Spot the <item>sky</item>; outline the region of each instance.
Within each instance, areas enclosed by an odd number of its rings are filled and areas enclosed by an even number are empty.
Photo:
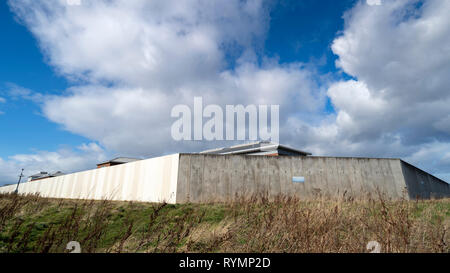
[[[9,0],[0,2],[0,154],[0,184],[15,183],[23,167],[26,176],[41,171],[62,171],[66,173],[95,168],[96,163],[117,156],[129,156],[145,158],[179,152],[195,152],[214,147],[235,144],[224,141],[175,141],[170,135],[172,123],[171,110],[177,104],[192,105],[194,97],[202,96],[204,104],[231,105],[280,105],[280,142],[319,155],[401,158],[445,180],[450,182],[450,16],[450,0],[305,0],[301,1],[215,0],[170,1],[122,0],[55,0]]]

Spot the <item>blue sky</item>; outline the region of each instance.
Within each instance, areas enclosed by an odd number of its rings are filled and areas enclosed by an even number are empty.
[[[0,96],[7,100],[1,107],[1,111],[5,113],[0,116],[1,131],[0,140],[0,157],[4,158],[12,155],[31,152],[35,150],[55,150],[61,145],[79,145],[87,140],[82,137],[62,130],[60,125],[48,121],[41,113],[39,105],[31,101],[14,96],[8,92],[16,86],[47,94],[56,93],[66,89],[69,85],[66,79],[57,74],[54,69],[46,63],[43,54],[39,48],[35,38],[23,25],[19,24],[10,10],[6,1],[1,1],[0,6],[0,31],[5,38],[0,45]]]
[[[145,157],[180,151],[193,151],[213,147],[216,143],[199,143],[173,142],[168,134],[171,123],[169,112],[172,105],[189,102],[194,94],[205,96],[210,103],[253,104],[263,102],[279,104],[281,109],[281,142],[310,151],[318,155],[400,157],[445,179],[450,178],[450,110],[443,105],[449,98],[447,74],[450,68],[447,52],[449,31],[447,22],[441,10],[446,8],[446,0],[396,0],[369,6],[366,1],[351,0],[257,1],[217,1],[206,4],[201,1],[179,4],[161,1],[81,1],[81,6],[68,6],[64,0],[52,5],[44,1],[12,0],[0,2],[0,29],[3,39],[0,50],[0,184],[11,182],[22,167],[29,173],[41,170],[70,172],[91,168],[96,161],[118,155]],[[442,26],[431,29],[421,29],[427,22],[440,17]],[[419,110],[422,117],[414,117]]]
[[[336,57],[331,50],[330,46],[337,33],[343,29],[344,21],[342,17],[344,12],[353,6],[357,2],[354,0],[345,0],[341,1],[325,0],[321,1],[307,0],[305,1],[282,1],[275,4],[275,8],[270,14],[271,19],[269,30],[265,44],[265,54],[269,56],[275,56],[279,57],[281,63],[296,61],[306,62],[313,61],[317,61],[320,65],[319,69],[324,72],[337,72],[334,62]]]

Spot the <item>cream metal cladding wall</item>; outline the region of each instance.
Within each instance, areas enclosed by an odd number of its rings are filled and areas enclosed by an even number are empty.
[[[336,197],[344,195],[348,196],[363,197],[369,194],[373,196],[380,192],[392,198],[408,197],[405,180],[403,175],[401,159],[352,158],[287,156],[277,157],[261,156],[227,155],[206,155],[180,154],[180,162],[177,192],[177,203],[192,202],[228,201],[239,195],[248,196],[266,191],[271,198],[279,194],[292,195],[302,198],[311,198],[319,195]],[[293,177],[301,177],[305,178],[305,183],[293,183]]]
[[[178,172],[178,166],[179,154],[165,156],[138,161],[125,164],[70,174],[62,176],[29,182],[21,183],[19,187],[19,193],[24,194],[31,194],[38,193],[44,197],[60,198],[89,199],[130,200],[148,202],[162,202],[175,203]],[[9,185],[11,186],[0,187],[0,192],[13,192],[17,185]]]

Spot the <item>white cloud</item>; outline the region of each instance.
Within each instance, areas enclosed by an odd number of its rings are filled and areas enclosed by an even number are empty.
[[[449,182],[450,180],[450,143],[445,143],[436,141],[421,146],[413,153],[404,159],[412,164],[421,165],[429,171],[435,174],[436,176]]]
[[[101,147],[94,143],[90,143],[88,144],[83,144],[73,151],[73,149],[63,148],[57,151],[52,152],[46,151],[38,151],[34,153],[26,154],[18,154],[5,159],[0,158],[0,184],[17,182],[18,177],[22,168],[24,168],[24,174],[26,177],[35,173],[42,171],[54,172],[56,171],[69,172],[95,168],[96,164],[106,159],[107,154]]]
[[[30,100],[36,103],[38,103],[42,102],[44,98],[42,94],[34,92],[30,89],[19,86],[13,83],[6,83],[6,87],[7,89],[3,92],[7,93],[8,97],[12,99],[12,100],[23,99]]]
[[[0,104],[3,103],[7,102],[5,101],[7,100],[1,97],[0,98]],[[4,114],[4,112],[0,110],[0,115]]]
[[[215,85],[203,85],[188,83],[180,87],[179,91],[173,94],[165,92],[159,89],[146,89],[139,87],[118,87],[110,88],[99,86],[87,86],[72,88],[69,93],[64,96],[48,97],[43,106],[44,115],[52,121],[63,125],[65,129],[88,138],[97,140],[103,145],[108,148],[121,153],[135,155],[155,155],[186,150],[193,151],[200,149],[197,144],[172,141],[170,128],[174,120],[170,115],[171,107],[180,103],[192,105],[194,96],[203,96],[205,105],[213,103],[221,105],[230,104],[283,104],[282,113],[288,115],[294,110],[300,113],[317,111],[324,96],[319,93],[314,96],[311,92],[314,85],[310,73],[295,66],[282,68],[278,66],[259,68],[252,65],[247,65],[239,68],[234,72],[227,71],[219,74]],[[276,89],[277,93],[270,91]]]
[[[382,4],[381,0],[366,0],[366,2],[367,4],[372,6],[373,5],[380,5]]]
[[[12,8],[38,39],[50,63],[62,74],[73,79],[82,79],[85,84],[71,88],[63,94],[42,99],[42,108],[45,116],[72,132],[100,142],[106,148],[122,153],[136,155],[152,155],[185,150],[199,149],[198,144],[173,142],[169,130],[174,120],[170,115],[171,108],[178,104],[192,104],[194,96],[203,96],[205,104],[280,104],[282,113],[289,115],[293,110],[303,113],[317,112],[324,103],[325,92],[320,89],[315,82],[313,72],[300,63],[281,65],[274,60],[264,59],[262,64],[257,64],[255,50],[262,46],[268,22],[268,9],[264,2],[255,0],[243,1],[237,0],[211,1],[207,0],[189,1],[85,1],[79,6],[70,6],[42,1],[17,0],[10,2]],[[225,55],[237,58],[235,70],[227,69],[228,61]]]
[[[224,66],[224,49],[231,51],[244,47],[248,48],[260,39],[266,29],[267,11],[262,1],[255,0],[245,1],[229,0],[211,1],[206,0],[188,1],[148,1],[144,0],[126,1],[122,0],[106,1],[85,1],[79,6],[67,6],[64,1],[55,2],[28,0],[9,1],[13,10],[25,23],[38,39],[51,64],[66,76],[86,79],[90,82],[104,80],[124,83],[147,88],[162,88],[167,92],[186,81],[206,81],[216,77],[217,70]]]

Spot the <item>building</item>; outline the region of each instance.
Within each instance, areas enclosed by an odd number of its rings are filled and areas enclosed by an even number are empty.
[[[283,145],[275,143],[264,141],[259,142],[237,145],[229,147],[220,148],[208,150],[199,153],[202,154],[230,155],[235,154],[256,155],[279,156],[307,156],[312,154],[307,152],[306,152]]]
[[[65,174],[60,171],[54,172],[55,173],[50,173],[43,171],[40,172],[32,175],[28,177],[28,181],[42,180],[43,179],[64,175]]]
[[[132,162],[140,160],[141,159],[126,157],[117,157],[117,158],[97,164],[97,168],[109,167]]]
[[[238,197],[249,197],[256,194],[265,193],[270,199],[280,195],[292,196],[304,199],[310,199],[320,197],[340,198],[344,197],[365,198],[369,196],[375,197],[381,194],[387,198],[396,199],[405,198],[414,199],[419,198],[424,199],[450,197],[450,184],[398,158],[378,158],[332,157],[313,156],[308,153],[281,145],[276,146],[266,143],[262,146],[255,144],[248,144],[196,153],[188,153],[176,154],[136,161],[55,177],[51,177],[41,181],[32,181],[20,184],[18,193],[29,194],[38,193],[43,197],[85,199],[104,199],[130,201],[178,203],[194,203],[230,201]],[[14,192],[15,185],[0,187],[0,192]],[[282,155],[286,150],[296,155]],[[268,149],[268,145],[275,146]]]

